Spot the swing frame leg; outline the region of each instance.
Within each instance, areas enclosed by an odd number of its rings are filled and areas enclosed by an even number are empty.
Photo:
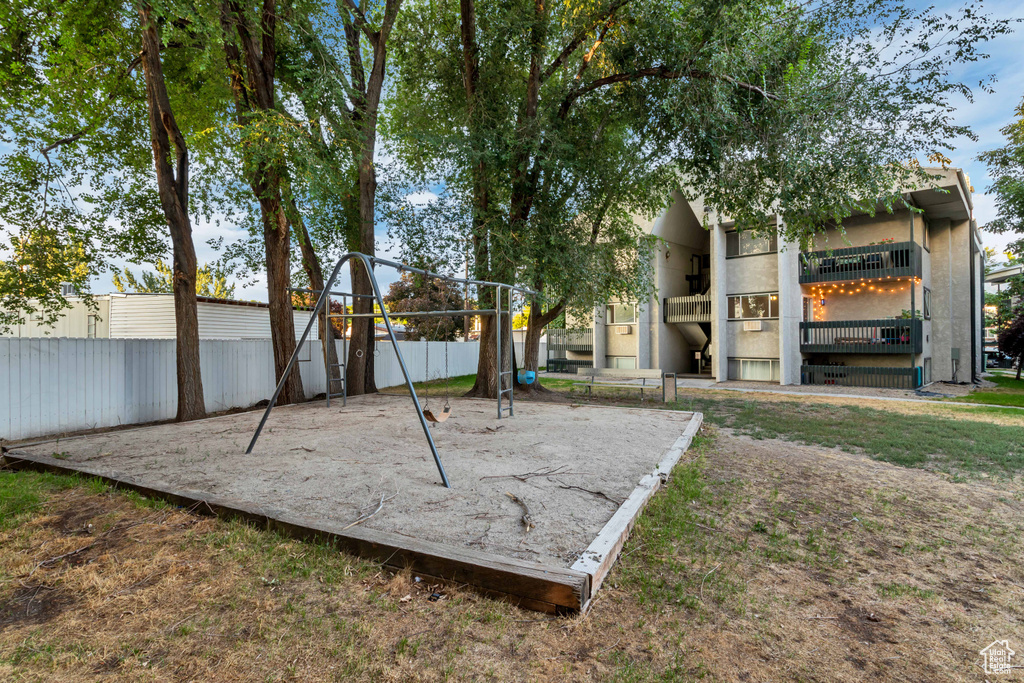
[[[410,393],[411,399],[444,486],[452,488],[432,437],[429,425],[421,407],[403,356],[399,347],[389,315],[383,301],[379,286],[372,265],[378,260],[358,252],[350,252],[339,259],[321,293],[291,357],[246,450],[246,455],[251,453],[281,392],[288,377],[295,368],[300,351],[305,343],[313,325],[318,323],[318,315],[323,308],[342,266],[347,262],[354,259],[365,267],[374,293],[374,298],[378,304],[388,332],[390,339]],[[383,261],[386,266],[391,262]]]

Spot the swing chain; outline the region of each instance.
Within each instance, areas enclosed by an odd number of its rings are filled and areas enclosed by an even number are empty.
[[[448,341],[446,337],[445,344],[445,378],[446,382],[445,389],[445,407],[447,410],[450,406],[449,400],[450,396],[449,383],[450,379],[449,366]]]

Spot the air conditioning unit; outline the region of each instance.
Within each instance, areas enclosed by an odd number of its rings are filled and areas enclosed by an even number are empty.
[[[749,332],[758,332],[763,330],[762,321],[758,320],[749,320],[743,322],[743,330]]]
[[[632,328],[628,325],[622,325],[616,327],[616,334],[621,335],[627,335],[631,334]]]

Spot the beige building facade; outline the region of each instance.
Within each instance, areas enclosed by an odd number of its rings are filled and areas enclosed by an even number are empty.
[[[909,204],[917,209],[850,217],[843,230],[826,229],[805,252],[777,236],[786,216],[775,216],[774,225],[756,234],[738,229],[734,222],[678,195],[669,210],[643,227],[663,241],[653,263],[658,293],[650,300],[630,306],[614,304],[596,312],[591,347],[562,353],[567,370],[590,363],[597,367],[659,368],[664,371],[727,380],[763,381],[784,384],[827,384],[882,387],[919,388],[936,381],[970,382],[983,372],[982,332],[983,276],[981,237],[974,218],[970,182],[960,169],[928,169],[940,178],[932,187],[905,192]]]
[[[70,306],[53,325],[44,324],[40,316],[28,315],[23,323],[4,332],[0,332],[0,336],[15,337],[153,339],[176,339],[176,327],[173,294],[128,294],[94,295],[95,308],[90,308],[81,297],[68,297]],[[200,339],[265,339],[271,337],[269,306],[264,303],[197,297],[197,312]],[[295,310],[294,315],[297,339],[309,320],[309,311]],[[310,338],[317,339],[318,331],[314,325]]]

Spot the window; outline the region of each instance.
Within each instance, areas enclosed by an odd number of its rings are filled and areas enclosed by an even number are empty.
[[[925,358],[923,362],[923,384],[928,384],[932,383],[932,358]]]
[[[637,359],[634,357],[608,357],[608,367],[615,369],[636,369],[637,365]]]
[[[760,236],[747,232],[732,231],[726,233],[726,257],[731,258],[759,254],[777,252],[777,238],[775,234]]]
[[[928,321],[931,317],[931,290],[925,286],[923,289],[923,318]]]
[[[66,283],[61,283],[61,295],[64,297],[75,296],[79,296],[76,287],[72,283],[68,283],[64,282]]]
[[[780,362],[776,359],[751,359],[729,358],[728,378],[732,380],[765,381],[780,381]]]
[[[778,293],[765,293],[763,294],[738,295],[728,296],[728,319],[735,320],[769,318],[779,318]]]
[[[636,306],[633,304],[620,304],[607,305],[606,324],[631,324],[637,322]]]
[[[96,325],[97,319],[96,315],[87,315],[87,338],[96,338]]]
[[[930,230],[927,221],[922,221],[922,244],[924,249],[930,251]]]

